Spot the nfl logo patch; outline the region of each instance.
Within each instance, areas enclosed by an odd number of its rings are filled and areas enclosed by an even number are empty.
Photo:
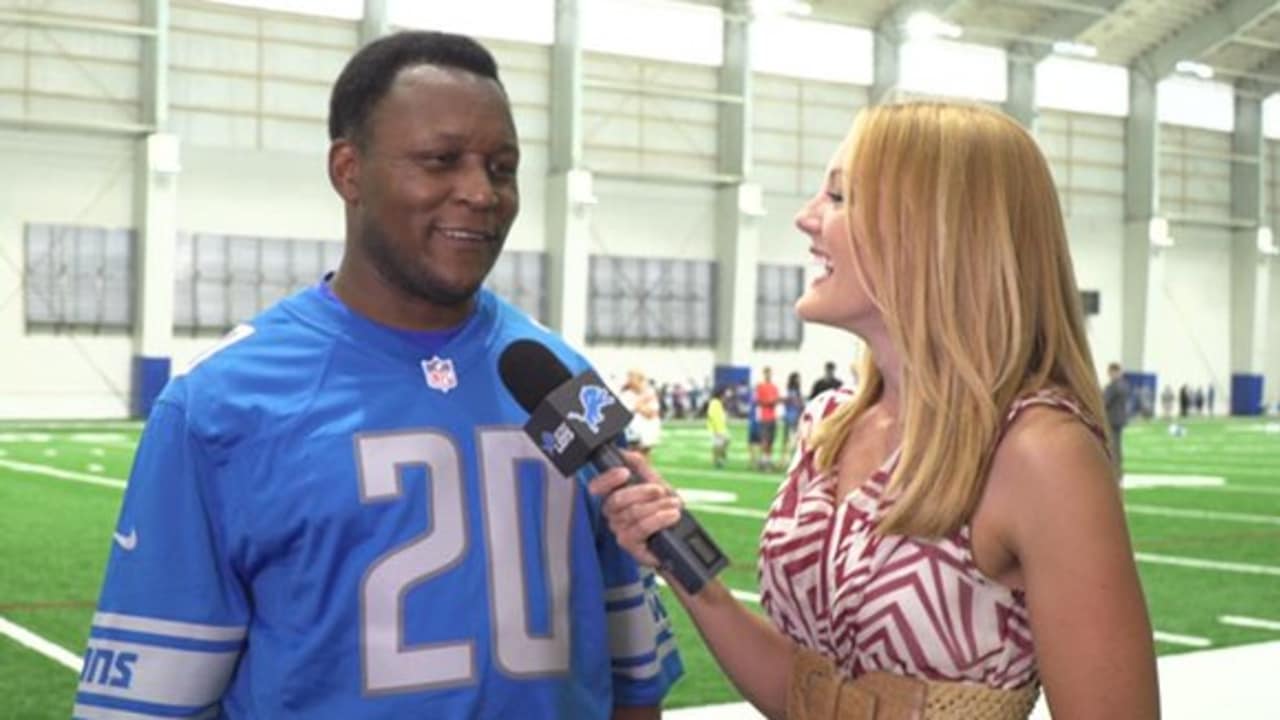
[[[431,388],[446,393],[458,385],[457,379],[452,360],[434,356],[430,359],[421,362],[427,384]]]

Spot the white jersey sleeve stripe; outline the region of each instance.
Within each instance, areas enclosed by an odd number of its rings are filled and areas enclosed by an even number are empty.
[[[636,582],[625,585],[605,589],[604,598],[607,603],[615,603],[635,598],[644,594],[644,585],[640,582]]]
[[[173,718],[173,715],[158,715],[147,713],[142,713],[121,709],[101,707],[77,703],[73,708],[73,716],[75,720],[155,720],[159,718]],[[195,715],[186,716],[195,720],[205,720],[216,717],[219,711],[217,706],[213,706]]]
[[[674,639],[670,638],[661,644],[657,651],[656,655],[646,662],[629,665],[621,665],[615,661],[612,666],[612,674],[635,680],[647,680],[661,674],[663,660],[675,650]]]
[[[661,627],[653,618],[653,612],[646,602],[621,610],[609,611],[608,618],[610,655],[616,659],[631,658],[651,654],[655,652]]]
[[[82,693],[113,697],[135,702],[184,707],[204,707],[220,699],[232,675],[240,651],[218,652],[191,651],[109,639],[91,637],[78,689]]]
[[[93,626],[104,629],[116,629],[197,640],[230,642],[244,640],[247,630],[246,626],[230,626],[199,624],[156,619],[142,616],[101,612],[96,612],[93,618]]]

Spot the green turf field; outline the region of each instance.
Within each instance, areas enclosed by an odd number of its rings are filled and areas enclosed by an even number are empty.
[[[1280,639],[1280,423],[1260,419],[1192,420],[1184,437],[1170,437],[1164,423],[1135,424],[1125,434],[1127,473],[1154,476],[1155,487],[1128,489],[1125,496],[1141,572],[1157,632],[1157,651],[1162,654]],[[77,656],[83,647],[139,427],[133,423],[36,424],[0,423],[0,625],[25,629]],[[747,470],[741,426],[731,450],[732,468],[711,470],[708,438],[699,424],[669,423],[654,460],[677,487],[732,494],[718,498],[706,495],[694,506],[701,520],[734,561],[723,579],[749,602],[755,602],[755,540],[779,477]],[[78,672],[0,634],[0,719],[68,718]],[[683,614],[667,596],[688,672],[670,699],[669,706],[701,705],[737,699]],[[1168,486],[1179,479],[1200,485]]]

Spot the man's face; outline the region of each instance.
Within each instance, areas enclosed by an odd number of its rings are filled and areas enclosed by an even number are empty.
[[[443,306],[455,306],[469,301],[493,266],[519,209],[517,174],[519,155],[516,133],[507,98],[497,82],[460,70],[420,65],[402,68],[386,95],[377,102],[367,120],[364,146],[358,148],[356,196],[346,198],[356,214],[360,260],[370,263],[381,278],[410,297]]]

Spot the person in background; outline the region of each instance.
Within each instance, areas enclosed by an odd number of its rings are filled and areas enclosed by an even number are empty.
[[[858,389],[825,392],[809,404],[800,423],[799,453],[771,506],[759,542],[760,616],[715,579],[694,595],[672,588],[734,685],[767,717],[800,720],[857,717],[965,720],[1027,717],[1042,684],[1054,720],[1152,720],[1160,715],[1152,632],[1108,450],[1107,419],[1088,344],[1066,233],[1050,169],[1034,138],[1016,121],[986,106],[946,102],[912,102],[866,107],[829,164],[820,189],[796,215],[810,252],[826,268],[796,303],[799,317],[852,332],[866,344]],[[651,467],[636,463],[646,482],[627,485],[628,471],[604,472],[590,484],[619,540],[645,565],[658,565],[644,539],[679,520],[680,502]]]
[[[706,423],[711,436],[713,466],[717,468],[723,468],[727,459],[727,450],[730,442],[727,415],[722,397],[727,398],[730,391],[726,388],[716,388],[707,406],[706,413]]]
[[[803,393],[801,379],[798,372],[793,372],[788,375],[785,392],[783,399],[783,435],[781,444],[786,461],[789,461],[794,451],[796,432],[800,415],[805,404],[805,397]]]
[[[641,369],[633,369],[627,372],[627,378],[619,394],[619,399],[634,414],[626,433],[629,447],[648,457],[661,440],[661,406],[657,392]]]
[[[842,384],[841,380],[835,376],[836,363],[829,361],[824,364],[824,375],[814,382],[808,397],[809,401],[813,399],[823,392],[840,388]]]
[[[1192,395],[1189,386],[1184,383],[1181,387],[1179,393],[1179,416],[1186,419],[1190,410],[1192,399]]]
[[[779,390],[772,381],[771,367],[764,367],[762,371],[762,380],[755,386],[754,395],[758,424],[760,453],[758,469],[773,469],[775,465],[773,453],[777,430],[777,407],[781,400]]]
[[[1172,418],[1173,406],[1175,399],[1175,393],[1171,385],[1165,385],[1164,389],[1161,394],[1161,402],[1163,414],[1165,418]]]
[[[1209,416],[1213,416],[1215,412],[1215,406],[1216,392],[1214,384],[1210,383],[1207,387],[1206,394],[1206,398],[1207,412]]]
[[[748,468],[753,470],[761,468],[761,440],[760,425],[758,417],[757,406],[752,396],[748,394],[746,405],[748,456]]]
[[[1111,459],[1118,479],[1123,477],[1123,432],[1130,416],[1130,388],[1119,363],[1112,362],[1107,366],[1109,381],[1103,392],[1103,399],[1112,445]]]
[[[517,216],[519,148],[511,107],[490,52],[468,37],[407,31],[377,39],[356,52],[337,78],[330,101],[328,175],[345,211],[345,251],[338,270],[238,327],[164,388],[143,431],[123,501],[72,712],[78,719],[188,717],[363,720],[367,718],[652,720],[682,668],[651,576],[617,546],[585,488],[586,476],[563,477],[518,427],[529,417],[504,388],[497,368],[502,351],[517,338],[542,342],[575,374],[590,368],[583,356],[483,285]]]

